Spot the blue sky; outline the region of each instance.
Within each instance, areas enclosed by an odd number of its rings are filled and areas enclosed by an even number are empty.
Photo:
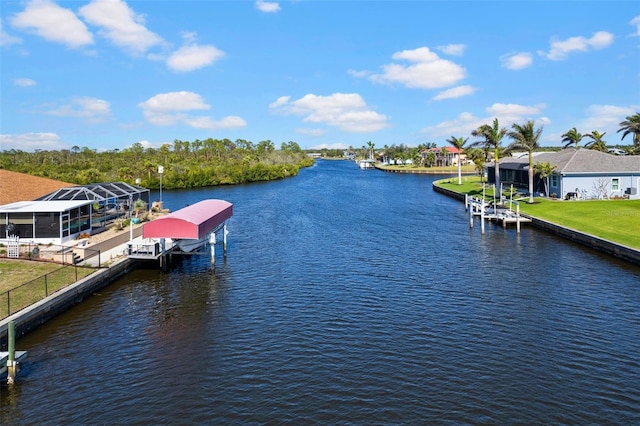
[[[305,149],[361,147],[372,141],[375,146],[430,143],[444,146],[449,137],[469,137],[472,130],[497,118],[504,128],[530,119],[543,126],[541,145],[560,146],[563,133],[575,126],[582,134],[598,129],[610,145],[620,143],[619,123],[640,110],[640,3],[633,1],[268,1],[141,1],[103,0],[81,1],[1,1],[0,6],[0,150],[68,149],[74,146],[100,150],[123,149],[137,142],[154,147],[179,139],[185,141],[212,138],[245,139],[255,143],[270,139],[278,148],[282,142],[294,141]],[[633,144],[629,135],[622,143]]]

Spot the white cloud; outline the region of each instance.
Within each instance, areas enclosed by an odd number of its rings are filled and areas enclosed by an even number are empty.
[[[470,95],[476,92],[476,88],[472,86],[468,85],[463,85],[446,90],[441,92],[437,95],[432,98],[434,100],[441,100],[448,99],[457,98]]]
[[[512,70],[518,70],[526,68],[530,66],[533,62],[533,57],[531,53],[527,52],[519,52],[521,53],[509,54],[505,55],[500,58],[502,67]]]
[[[540,109],[544,107],[544,105],[540,106],[526,106],[515,104],[510,104],[496,103],[491,106],[487,108],[487,112],[493,115],[515,115],[532,114],[536,114],[540,112]]]
[[[368,77],[373,74],[372,72],[364,70],[360,71],[350,69],[350,70],[347,71],[348,74],[354,76],[352,77],[360,78],[364,78]]]
[[[629,24],[635,26],[635,32],[631,34],[633,35],[631,36],[640,37],[640,16],[635,16],[629,23]]]
[[[14,84],[15,86],[26,87],[35,86],[36,82],[32,79],[28,78],[18,78],[14,80]]]
[[[0,134],[0,146],[4,150],[9,150],[14,149],[24,151],[33,151],[37,149],[44,150],[59,150],[67,147],[62,144],[58,135],[54,133],[34,133],[16,134]]]
[[[350,94],[337,93],[327,96],[318,96],[310,94],[292,102],[289,97],[281,97],[270,105],[271,109],[279,113],[305,116],[303,122],[318,123],[323,123],[327,125],[337,127],[344,131],[358,133],[374,132],[388,127],[388,117],[370,110],[359,94]]]
[[[291,97],[289,96],[281,96],[274,102],[269,105],[269,108],[274,109],[284,106],[288,103]]]
[[[220,120],[215,120],[208,116],[195,116],[189,115],[190,112],[195,111],[209,110],[211,108],[200,95],[192,92],[182,91],[158,94],[137,105],[143,110],[144,117],[152,124],[160,126],[166,126],[178,124],[184,124],[193,128],[206,129],[220,129],[237,128],[246,126],[246,122],[240,117],[232,116],[225,117]]]
[[[484,120],[475,116],[472,114],[464,111],[452,120],[444,121],[434,126],[427,127],[420,130],[421,133],[429,135],[430,138],[440,138],[454,136],[458,137],[461,136],[467,138],[473,130],[477,129],[480,125],[485,124]]]
[[[22,43],[22,40],[18,37],[17,37],[10,35],[4,31],[3,22],[2,24],[2,19],[0,19],[0,46],[8,46],[14,44],[18,44]]]
[[[410,88],[435,89],[453,85],[466,77],[466,72],[464,68],[448,60],[439,58],[437,54],[433,52],[427,47],[422,47],[414,50],[408,50],[397,52],[392,55],[392,59],[399,61],[406,61],[412,63],[408,65],[396,63],[387,64],[382,66],[383,70],[382,74],[370,74],[368,78],[375,82],[384,83],[399,83]],[[354,71],[353,74],[359,73]]]
[[[262,0],[257,0],[255,3],[255,7],[259,10],[266,13],[272,13],[277,12],[281,9],[278,2],[269,2]]]
[[[210,109],[210,105],[206,104],[200,95],[192,92],[181,91],[179,92],[174,92],[162,93],[154,96],[139,105],[143,110],[153,112],[165,112],[201,110],[206,110]]]
[[[620,128],[619,123],[625,120],[626,117],[636,114],[640,106],[623,107],[612,105],[603,105],[595,104],[589,106],[586,111],[586,117],[578,122],[577,126],[583,134],[596,130],[601,132],[606,131],[608,136],[605,140],[609,138],[619,138],[621,134],[615,136],[616,132]],[[627,141],[632,141],[627,135]]]
[[[515,104],[504,104],[496,103],[485,109],[488,114],[486,117],[478,117],[469,112],[464,112],[460,114],[452,120],[444,121],[434,126],[423,128],[420,132],[433,139],[446,138],[453,136],[469,137],[472,131],[485,124],[491,124],[496,117],[501,127],[509,129],[513,123],[524,123],[526,120],[533,119],[537,125],[544,125],[550,122],[547,117],[539,116],[546,105],[527,106]]]
[[[165,44],[164,40],[159,36],[145,28],[144,16],[137,14],[128,7],[126,3],[120,0],[93,0],[89,4],[84,6],[79,9],[79,13],[85,20],[91,24],[101,28],[99,34],[107,39],[117,46],[133,54],[143,54],[152,47]]]
[[[72,48],[77,48],[93,44],[93,37],[85,25],[73,12],[58,5],[48,0],[34,0],[28,3],[24,11],[15,15],[10,19],[10,23],[13,27],[32,32],[49,41],[60,43]]]
[[[195,36],[192,32],[184,35],[185,45],[173,53],[167,60],[167,66],[174,71],[186,72],[191,71],[208,66],[218,59],[224,56],[224,52],[211,45],[197,45],[195,42]]]
[[[194,118],[185,117],[183,121],[188,125],[194,128],[215,130],[218,129],[230,129],[246,127],[247,123],[241,117],[235,116],[227,116],[220,120],[215,120],[209,117],[192,117]]]
[[[70,104],[63,105],[55,109],[47,111],[47,114],[62,117],[77,117],[86,119],[89,122],[101,122],[111,116],[110,106],[109,102],[100,99],[88,97],[76,97],[78,98],[73,98]]]
[[[571,37],[565,40],[552,41],[549,52],[546,53],[542,51],[538,54],[551,60],[562,60],[566,58],[568,54],[578,51],[579,52],[586,52],[595,49],[601,49],[607,47],[613,43],[614,37],[611,33],[604,31],[600,31],[593,34],[592,38],[586,38],[581,36]]]
[[[449,55],[456,56],[462,56],[466,47],[464,44],[450,44],[448,45],[438,46],[437,49]]]

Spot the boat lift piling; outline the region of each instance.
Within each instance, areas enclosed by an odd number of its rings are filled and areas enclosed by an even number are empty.
[[[223,227],[223,252],[225,257],[226,257],[227,251],[227,237],[228,233],[227,226],[226,221]]]
[[[0,351],[0,374],[4,377],[5,372],[7,375],[7,384],[12,385],[15,381],[16,376],[19,371],[19,364],[27,355],[27,351],[17,351],[15,348],[15,342],[16,338],[15,325],[14,321],[9,321],[7,324],[7,347],[8,351]]]
[[[209,239],[211,258],[211,265],[214,266],[215,262],[215,253],[216,235],[213,231],[210,235]]]
[[[7,371],[7,384],[13,384],[15,380],[17,365],[15,358],[15,324],[12,320],[8,325],[8,348]]]

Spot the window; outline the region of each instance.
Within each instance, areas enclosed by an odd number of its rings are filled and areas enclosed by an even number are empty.
[[[19,236],[21,238],[33,238],[33,226],[34,222],[33,217],[33,213],[8,213],[8,221],[6,230],[6,234]]]
[[[619,178],[612,178],[612,191],[618,191],[619,189]]]
[[[60,234],[60,213],[51,212],[49,213],[35,213],[35,238],[59,238]]]
[[[558,175],[554,174],[552,174],[551,177],[551,187],[557,188],[558,186]]]

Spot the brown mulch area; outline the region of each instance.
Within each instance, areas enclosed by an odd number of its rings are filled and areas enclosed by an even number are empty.
[[[19,201],[29,201],[45,195],[57,190],[65,187],[74,186],[73,184],[11,171],[0,169],[0,205],[8,204]]]

